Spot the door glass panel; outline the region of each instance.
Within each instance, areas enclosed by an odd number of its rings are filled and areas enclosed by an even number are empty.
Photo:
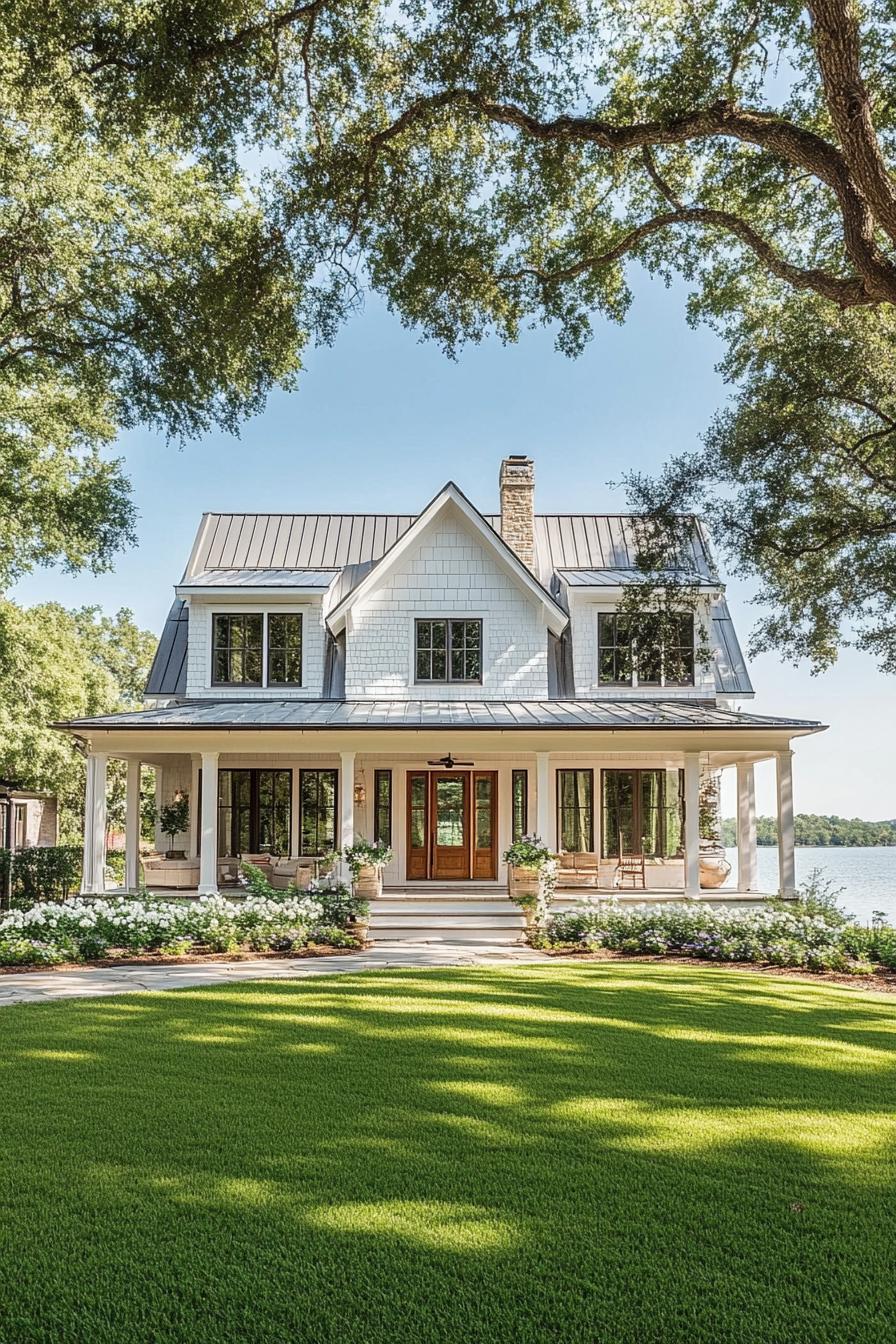
[[[436,843],[443,847],[461,847],[463,843],[463,814],[464,784],[462,779],[438,779],[436,783]]]
[[[492,779],[485,777],[481,777],[476,779],[475,790],[475,848],[483,850],[491,849],[492,841]]]
[[[413,776],[410,782],[410,848],[415,849],[424,849],[426,844],[425,826],[426,818],[426,794],[427,780],[425,776]]]

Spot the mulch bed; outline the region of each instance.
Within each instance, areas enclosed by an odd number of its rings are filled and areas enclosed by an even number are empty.
[[[639,955],[623,953],[603,948],[594,951],[552,948],[543,950],[547,956],[578,961],[605,961],[654,964],[678,964],[718,970],[732,969],[770,976],[797,978],[812,982],[824,981],[858,989],[864,988],[887,993],[896,993],[896,972],[883,970],[872,975],[855,976],[839,972],[819,972],[797,967],[786,967],[750,962],[718,961],[690,957],[666,955]]]
[[[320,945],[312,945],[302,949],[285,952],[265,951],[240,951],[232,953],[192,953],[182,956],[167,956],[155,953],[131,954],[88,961],[50,965],[0,966],[0,975],[13,973],[66,971],[99,968],[106,969],[133,966],[186,966],[210,962],[221,963],[232,963],[261,960],[286,960],[307,959],[353,955],[363,952],[370,944],[365,944],[358,948],[336,948]]]

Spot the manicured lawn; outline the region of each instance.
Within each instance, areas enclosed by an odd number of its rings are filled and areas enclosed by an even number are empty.
[[[560,1341],[817,1344],[892,1340],[896,1326],[896,998],[696,966],[556,965],[473,970],[410,971],[183,991],[0,1010],[0,1333],[3,1344],[112,1341],[203,1344],[227,1342]]]

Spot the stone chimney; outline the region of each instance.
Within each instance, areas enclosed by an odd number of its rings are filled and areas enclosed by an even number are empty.
[[[511,455],[502,462],[499,475],[500,495],[500,532],[502,537],[524,564],[534,571],[536,563],[535,546],[534,485],[534,461],[525,455]]]

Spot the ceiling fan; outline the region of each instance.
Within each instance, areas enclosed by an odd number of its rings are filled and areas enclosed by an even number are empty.
[[[475,762],[469,761],[456,761],[450,753],[436,760],[428,760],[427,764],[431,766],[436,766],[441,765],[447,770],[451,770],[458,766],[473,766]]]

